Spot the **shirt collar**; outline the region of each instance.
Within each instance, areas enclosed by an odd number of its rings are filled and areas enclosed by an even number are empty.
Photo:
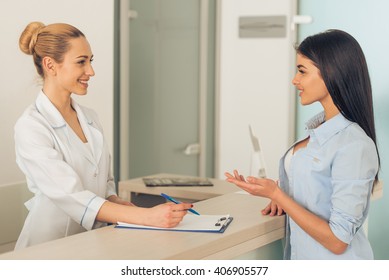
[[[66,125],[66,122],[60,113],[57,109],[43,92],[44,91],[40,91],[36,100],[35,104],[38,111],[49,123],[53,128],[58,128]]]
[[[311,136],[315,136],[320,145],[322,145],[326,142],[333,136],[353,123],[348,120],[340,113],[325,122],[325,115],[323,111],[313,117],[306,123],[306,127],[308,132]]]
[[[92,118],[87,111],[83,111],[78,103],[73,99],[71,99],[72,105],[72,106],[77,113],[78,118],[84,118],[85,121],[90,125],[94,124],[93,123],[93,119]]]
[[[41,90],[35,102],[38,112],[44,116],[45,118],[53,128],[57,128],[62,127],[66,125],[66,122],[61,114],[54,105],[49,99],[43,92],[42,90]],[[73,107],[76,111],[79,116],[82,115],[83,117],[82,111],[77,103],[73,98],[71,101]],[[89,116],[84,116],[87,123],[90,124],[93,122]]]

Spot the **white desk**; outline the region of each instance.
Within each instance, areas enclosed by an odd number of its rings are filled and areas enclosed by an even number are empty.
[[[223,234],[217,233],[205,233],[158,231],[126,229],[111,226],[86,232],[34,246],[17,251],[7,253],[0,255],[0,259],[127,259],[156,259],[230,259],[280,239],[284,237],[284,216],[278,217],[263,216],[259,211],[269,203],[267,199],[251,196],[247,194],[229,193],[195,203],[195,209],[204,214],[230,214],[235,218]]]

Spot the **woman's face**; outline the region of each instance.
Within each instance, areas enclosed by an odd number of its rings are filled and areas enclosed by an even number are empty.
[[[95,73],[91,64],[93,57],[90,46],[87,40],[83,37],[81,37],[70,40],[70,47],[69,51],[65,54],[63,62],[57,65],[57,71],[56,76],[58,85],[61,91],[65,91],[68,93],[74,93],[79,95],[83,95],[87,94],[88,82],[91,76],[94,76]]]
[[[297,72],[292,82],[295,87],[299,90],[300,101],[302,105],[308,105],[318,101],[322,104],[325,109],[327,103],[333,104],[332,99],[321,76],[319,69],[314,65],[312,61],[304,56],[297,54]]]

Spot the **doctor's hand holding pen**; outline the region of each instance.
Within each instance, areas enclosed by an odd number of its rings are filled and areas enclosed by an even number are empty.
[[[182,220],[187,213],[187,211],[193,207],[193,204],[185,203],[176,204],[170,202],[161,204],[150,208],[138,207],[131,203],[116,196],[111,196],[101,207],[96,218],[98,221],[112,223],[123,222],[143,225],[150,226],[170,228],[177,226]]]
[[[242,175],[236,170],[234,170],[233,175],[228,172],[225,172],[225,176],[227,177],[227,181],[234,184],[240,188],[246,191],[252,195],[263,197],[271,199],[271,202],[260,212],[264,215],[268,215],[272,216],[285,214],[280,205],[277,204],[274,200],[278,192],[282,191],[278,186],[278,182],[271,179],[265,178],[258,178],[250,176],[246,178]]]

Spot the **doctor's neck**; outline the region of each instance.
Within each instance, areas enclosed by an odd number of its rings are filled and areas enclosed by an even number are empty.
[[[69,112],[74,111],[74,110],[71,105],[71,93],[68,92],[63,90],[59,90],[52,87],[50,87],[50,83],[45,82],[42,90],[43,92],[62,115],[66,114]]]

